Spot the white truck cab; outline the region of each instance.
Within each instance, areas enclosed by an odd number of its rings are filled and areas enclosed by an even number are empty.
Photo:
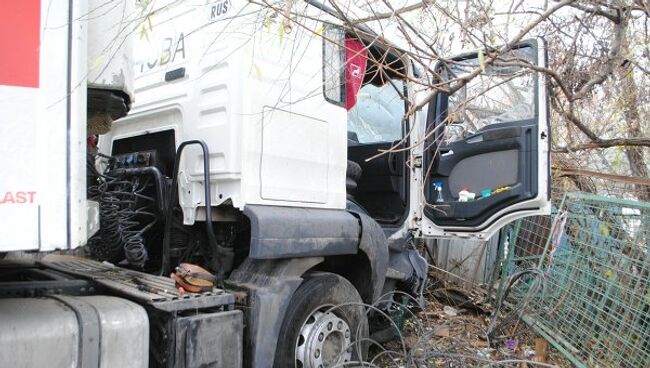
[[[184,140],[201,139],[210,147],[211,205],[228,204],[242,211],[248,205],[343,209],[351,198],[386,228],[417,229],[420,236],[488,238],[509,220],[549,212],[548,159],[549,135],[545,83],[540,76],[498,61],[452,97],[442,94],[414,115],[403,117],[409,105],[415,103],[419,85],[405,80],[414,77],[409,58],[395,47],[383,47],[376,42],[363,51],[367,57],[361,88],[357,92],[345,87],[346,40],[354,37],[331,24],[305,18],[285,32],[282,19],[247,2],[216,2],[211,5],[190,1],[156,3],[155,16],[145,24],[136,44],[135,88],[137,97],[129,116],[115,123],[110,133],[101,137],[100,152],[109,155],[128,153],[137,140],[169,139],[176,147]],[[189,147],[180,162],[178,178],[179,198],[186,226],[204,218],[203,167],[200,147]],[[537,65],[545,65],[544,43],[533,40],[519,44],[511,55]],[[463,56],[450,68],[438,67],[446,78],[458,77],[479,67],[477,53]],[[349,160],[362,167],[353,192],[346,195],[346,167]],[[458,192],[466,187],[478,197],[472,202],[458,202]],[[442,183],[443,202],[436,202],[434,183]],[[356,93],[356,104],[346,107],[346,93]],[[398,144],[412,149],[381,154]],[[452,129],[467,128],[451,142]],[[327,15],[305,8],[318,19]],[[380,72],[376,65],[384,63],[385,68]],[[460,95],[472,101],[462,103]],[[490,195],[480,197],[480,193],[487,190]]]

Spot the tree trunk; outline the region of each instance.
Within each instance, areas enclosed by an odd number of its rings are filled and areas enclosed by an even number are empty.
[[[620,89],[620,98],[623,103],[623,112],[628,132],[627,136],[631,138],[634,137],[643,137],[643,132],[641,128],[641,114],[639,110],[639,100],[638,89],[634,77],[634,72],[632,68],[622,68],[618,72]],[[628,159],[631,175],[644,178],[648,178],[648,169],[645,158],[644,147],[634,147],[626,146],[624,151]],[[637,198],[642,201],[650,201],[650,186],[639,184],[634,185]]]

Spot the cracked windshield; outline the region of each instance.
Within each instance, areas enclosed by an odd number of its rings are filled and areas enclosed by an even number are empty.
[[[402,82],[395,80],[380,87],[370,84],[363,86],[357,96],[358,102],[348,113],[348,134],[350,139],[360,143],[391,142],[401,139],[402,135],[402,122],[405,111],[405,104],[397,88],[401,88]]]

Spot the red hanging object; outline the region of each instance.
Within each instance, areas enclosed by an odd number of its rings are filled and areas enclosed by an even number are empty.
[[[367,60],[368,52],[362,42],[356,39],[346,38],[345,42],[346,52],[346,66],[345,70],[346,92],[346,109],[349,110],[356,105],[357,95],[362,85],[367,64]]]
[[[87,143],[88,147],[93,148],[97,148],[98,144],[98,136],[96,135],[92,135],[88,137],[87,138]]]

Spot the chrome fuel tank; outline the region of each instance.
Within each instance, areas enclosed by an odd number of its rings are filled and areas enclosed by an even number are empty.
[[[0,365],[4,367],[107,367],[140,368],[148,367],[149,345],[149,321],[144,308],[128,300],[106,296],[52,296],[41,298],[18,298],[0,299]]]

